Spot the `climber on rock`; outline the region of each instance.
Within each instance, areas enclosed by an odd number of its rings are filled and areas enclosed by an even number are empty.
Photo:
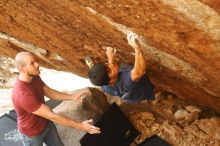
[[[92,84],[97,86],[101,86],[101,88],[104,92],[108,93],[113,96],[118,96],[125,100],[126,102],[130,103],[134,103],[143,100],[151,100],[155,99],[153,91],[154,90],[154,86],[149,79],[146,74],[147,65],[144,56],[142,52],[142,47],[138,44],[136,42],[136,35],[133,33],[131,33],[127,36],[128,44],[134,49],[135,53],[135,59],[134,66],[133,66],[126,64],[121,64],[118,66],[115,62],[115,52],[113,48],[109,47],[107,47],[107,49],[106,53],[108,60],[108,64],[96,63],[89,58],[85,60],[87,64],[90,68],[89,73],[89,78]]]

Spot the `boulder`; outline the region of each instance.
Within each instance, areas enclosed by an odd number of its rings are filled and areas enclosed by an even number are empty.
[[[77,102],[73,100],[63,101],[61,104],[54,108],[54,112],[64,115],[78,121],[82,121],[90,119],[94,119],[94,122],[101,116],[104,111],[108,108],[109,104],[107,103],[107,99],[105,95],[99,90],[95,88],[89,88],[90,94],[83,97],[83,102],[81,103]],[[85,132],[74,129],[57,124],[56,124],[59,134],[65,146],[81,146],[79,142],[81,138],[85,133]]]

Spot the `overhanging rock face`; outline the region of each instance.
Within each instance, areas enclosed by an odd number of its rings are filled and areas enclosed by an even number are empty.
[[[1,53],[13,57],[19,51],[26,50],[35,53],[41,60],[44,65],[55,69],[69,71],[85,77],[87,74],[88,69],[82,59],[89,54],[98,60],[105,62],[106,60],[104,47],[109,46],[117,48],[118,52],[117,57],[120,62],[132,63],[134,59],[132,47],[131,49],[127,43],[126,36],[131,31],[137,33],[140,37],[141,44],[146,48],[143,51],[149,65],[148,72],[152,81],[158,86],[177,95],[178,97],[199,103],[220,112],[220,0],[214,0],[144,0],[108,0],[104,1],[98,0],[46,0],[34,0],[30,1],[24,0],[0,0],[0,45]]]

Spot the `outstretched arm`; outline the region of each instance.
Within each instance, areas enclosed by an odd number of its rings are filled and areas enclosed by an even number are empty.
[[[84,94],[87,94],[88,92],[87,90],[83,90],[78,92],[78,93],[72,95],[60,92],[53,89],[52,89],[45,84],[43,88],[46,96],[52,99],[57,100],[76,100],[81,101],[80,96]]]
[[[91,134],[97,134],[101,133],[100,128],[96,127],[92,125],[91,124],[92,120],[87,120],[81,123],[82,122],[78,122],[68,117],[54,113],[47,105],[43,104],[37,110],[32,113],[57,123],[61,125],[77,129],[87,132]]]
[[[127,37],[128,43],[131,47],[132,46],[135,52],[135,61],[134,66],[131,72],[131,78],[133,81],[137,81],[138,80],[145,74],[147,66],[146,63],[143,53],[142,53],[140,45],[137,45],[136,42],[135,35],[133,34],[129,34]]]

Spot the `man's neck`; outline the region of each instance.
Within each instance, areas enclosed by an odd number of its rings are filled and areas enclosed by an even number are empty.
[[[19,76],[19,78],[21,81],[28,82],[28,83],[32,81],[33,77],[26,74],[20,73]]]

